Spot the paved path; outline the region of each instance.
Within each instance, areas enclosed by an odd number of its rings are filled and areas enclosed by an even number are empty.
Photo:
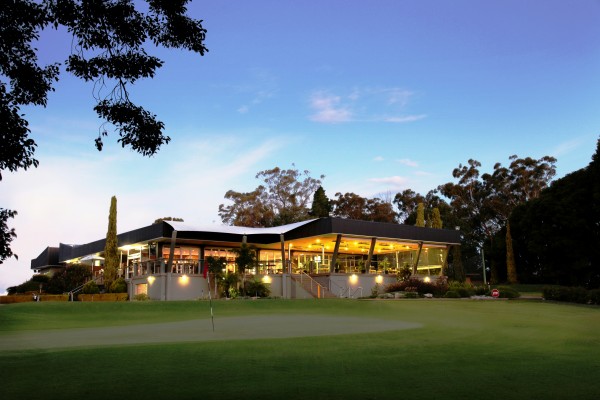
[[[376,332],[420,328],[421,324],[370,318],[306,315],[260,315],[253,316],[214,318],[215,329],[213,333],[210,319],[194,320],[166,323],[94,328],[87,328],[64,330],[28,331],[0,335],[0,351],[36,349],[49,349],[78,347],[92,347],[110,345],[123,345],[178,342],[196,342],[226,340],[239,340],[302,337]]]

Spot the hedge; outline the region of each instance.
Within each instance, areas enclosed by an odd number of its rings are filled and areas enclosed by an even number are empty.
[[[12,304],[17,303],[32,302],[34,301],[33,294],[22,294],[20,295],[14,295],[0,296],[0,304]],[[45,302],[68,301],[68,294],[59,295],[41,294],[39,297],[39,301]]]
[[[99,302],[106,301],[128,301],[128,293],[106,293],[104,294],[78,294],[78,301],[89,301],[87,302],[94,301]]]
[[[544,299],[557,301],[577,303],[580,304],[585,304],[600,305],[600,289],[590,290],[580,287],[551,286],[547,286],[542,289]]]

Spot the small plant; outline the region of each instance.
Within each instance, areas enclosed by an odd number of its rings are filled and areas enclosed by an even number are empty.
[[[377,282],[371,289],[371,298],[377,298],[379,294],[380,290],[380,286]]]
[[[444,296],[446,298],[459,298],[461,297],[459,293],[458,292],[453,290],[448,290]]]
[[[124,278],[118,278],[111,283],[109,290],[112,293],[127,293],[127,284]]]
[[[147,301],[149,300],[149,296],[145,293],[135,294],[134,299],[136,301]]]
[[[238,296],[238,292],[234,287],[230,287],[228,290],[228,297],[232,299],[234,299]]]
[[[412,274],[411,270],[408,264],[409,263],[405,263],[403,267],[400,270],[398,276],[398,280],[403,282],[407,281],[411,278]]]
[[[418,292],[414,291],[406,291],[404,295],[405,298],[418,298],[419,296]]]
[[[270,297],[270,290],[268,285],[261,281],[255,278],[246,282],[245,292],[250,296],[263,297]]]

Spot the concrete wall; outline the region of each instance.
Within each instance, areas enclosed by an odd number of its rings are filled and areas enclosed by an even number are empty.
[[[154,280],[149,281],[147,277],[135,277],[131,279],[128,288],[130,300],[135,297],[136,284],[147,285],[147,294],[151,300],[193,300],[201,298],[208,299],[208,282],[201,276],[187,276],[187,281],[182,275],[174,274],[153,274]],[[396,275],[376,274],[332,274],[325,276],[320,276],[313,278],[337,297],[351,298],[366,297],[370,295],[375,285],[379,285],[380,294],[386,285],[396,282]],[[290,274],[275,274],[266,276],[257,274],[255,278],[268,283],[271,291],[271,296],[289,299],[309,299],[314,297],[298,283],[292,280]]]
[[[201,298],[208,298],[208,281],[201,276],[186,276],[168,273],[170,274],[161,274],[153,275],[154,280],[148,280],[148,277],[136,277],[132,278],[128,287],[130,299],[134,299],[136,292],[136,285],[142,284],[146,284],[148,297],[152,300],[193,300]]]

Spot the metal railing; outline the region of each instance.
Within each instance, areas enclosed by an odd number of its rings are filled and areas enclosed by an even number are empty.
[[[329,290],[315,280],[307,274],[303,272],[298,273],[300,274],[293,274],[292,277],[296,280],[300,282],[303,288],[307,289],[311,294],[317,298],[324,298]],[[299,279],[294,276],[299,275]]]

